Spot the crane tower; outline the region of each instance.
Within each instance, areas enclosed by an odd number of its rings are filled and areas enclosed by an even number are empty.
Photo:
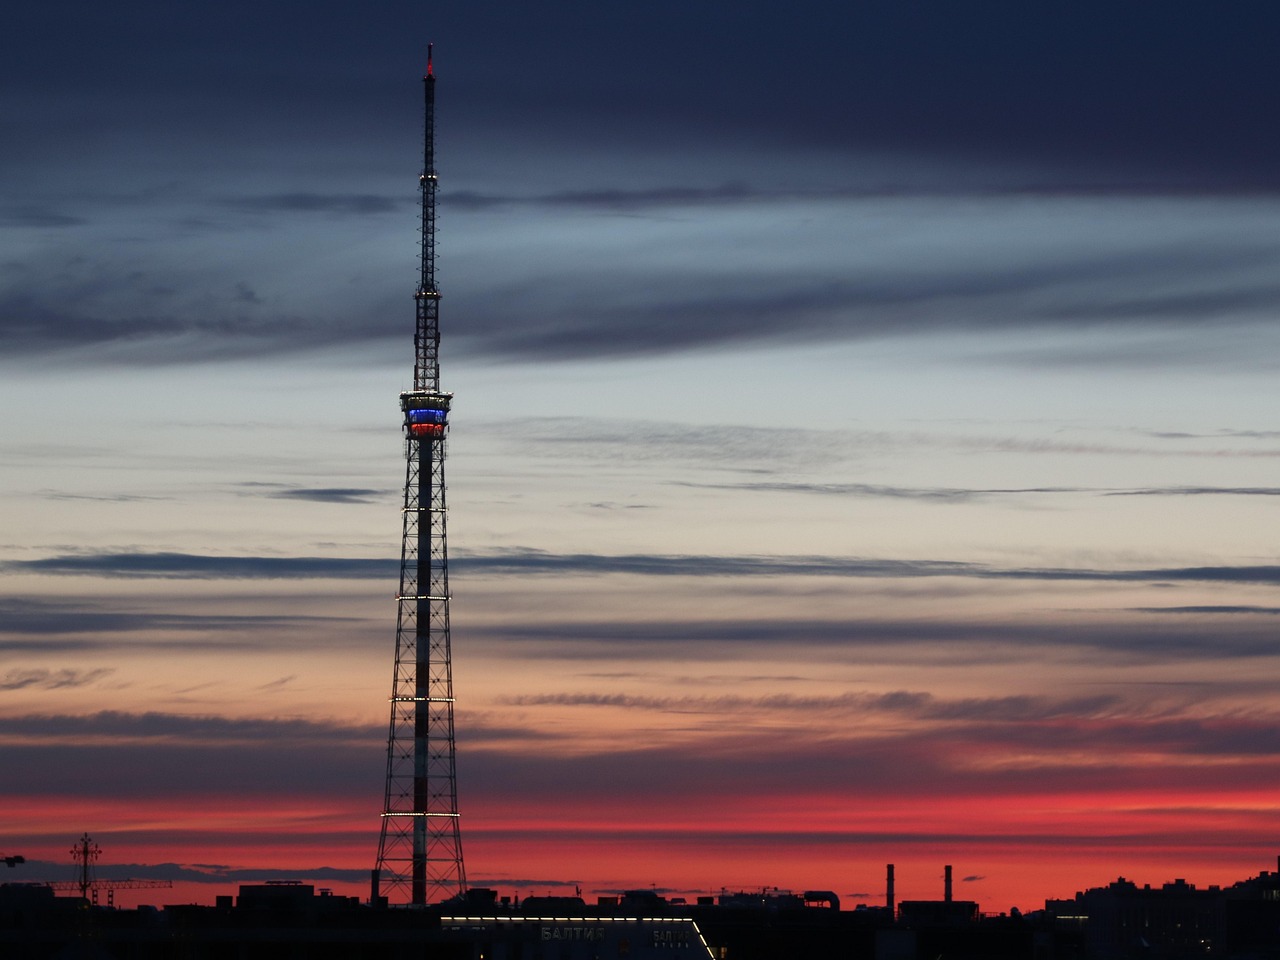
[[[425,88],[424,160],[420,177],[421,203],[420,279],[414,295],[416,306],[414,389],[400,393],[406,454],[402,552],[397,608],[396,645],[390,707],[385,796],[376,865],[372,877],[373,900],[420,905],[464,892],[465,880],[457,805],[446,533],[445,445],[452,394],[440,390],[439,359],[439,293],[435,279],[435,217],[437,182],[434,159],[434,117],[435,81],[429,44]]]

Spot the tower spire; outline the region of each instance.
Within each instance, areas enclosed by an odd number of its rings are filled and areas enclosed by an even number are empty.
[[[421,199],[421,213],[420,280],[415,296],[417,303],[417,323],[415,333],[415,390],[439,390],[439,345],[438,292],[435,279],[435,234],[437,178],[434,154],[435,79],[432,62],[433,44],[429,44],[427,71],[424,77],[424,153],[422,171],[420,175]]]
[[[437,179],[434,162],[434,75],[429,44],[425,87],[424,160],[421,176],[421,270],[414,297],[416,305],[414,388],[400,394],[406,452],[401,573],[397,604],[397,630],[388,739],[385,798],[376,866],[372,875],[372,898],[418,905],[462,893],[466,889],[457,806],[446,533],[445,440],[452,394],[439,391],[439,294],[435,280],[435,208]]]

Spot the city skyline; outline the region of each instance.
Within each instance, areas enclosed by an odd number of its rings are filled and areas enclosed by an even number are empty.
[[[1280,144],[1271,126],[1280,86],[1268,45],[1280,15],[1261,5],[1172,4],[1159,18],[1094,2],[1053,11],[872,2],[844,12],[764,3],[537,9],[309,6],[308,16],[238,2],[207,9],[55,3],[7,11],[0,92],[10,148],[0,159],[0,394],[11,413],[0,436],[0,758],[6,777],[2,853],[50,863],[86,830],[113,861],[225,886],[275,871],[365,894],[382,794],[403,455],[397,394],[411,384],[422,70],[436,42],[442,389],[452,391],[449,480],[459,805],[469,881],[525,893],[653,886],[681,894],[778,885],[876,901],[890,861],[903,899],[939,897],[943,863],[956,865],[956,898],[1023,909],[1112,879],[1230,883],[1274,862],[1278,828],[1276,481]]]

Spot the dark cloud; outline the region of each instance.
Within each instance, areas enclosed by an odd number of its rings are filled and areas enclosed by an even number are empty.
[[[84,219],[49,208],[33,206],[0,208],[0,228],[51,228],[80,226],[86,223]]]
[[[1231,712],[1217,716],[1182,716],[1165,710],[1150,716],[1114,695],[1060,699],[1026,696],[956,699],[937,698],[927,693],[904,691],[885,694],[859,693],[821,697],[798,696],[671,698],[553,695],[514,697],[510,701],[516,706],[579,706],[620,708],[679,715],[693,713],[733,719],[747,731],[766,715],[774,726],[800,724],[812,731],[867,729],[871,740],[885,738],[883,720],[888,716],[892,730],[911,722],[910,732],[888,735],[905,749],[932,764],[945,767],[948,750],[959,757],[991,751],[1014,756],[1044,754],[1034,765],[1043,769],[1073,767],[1101,741],[1110,744],[1118,764],[1124,754],[1160,753],[1165,755],[1254,757],[1280,755],[1280,738],[1272,716],[1262,715],[1243,718]],[[728,742],[704,734],[712,753],[726,748]],[[852,735],[839,752],[864,750]],[[930,735],[938,742],[937,753],[927,746]]]
[[[574,783],[576,804],[608,804],[620,794],[639,798],[660,791],[665,803],[703,804],[711,810],[722,797],[795,797],[811,793],[879,798],[926,792],[932,796],[976,796],[995,803],[1006,794],[1052,796],[1061,791],[1117,790],[1140,783],[1151,789],[1150,757],[1163,756],[1158,778],[1164,790],[1196,789],[1203,774],[1193,768],[1212,758],[1225,759],[1221,789],[1278,782],[1272,765],[1280,747],[1270,716],[1243,724],[1220,718],[1208,720],[1131,716],[1110,720],[1059,718],[1041,723],[966,724],[954,727],[936,724],[887,729],[871,726],[864,732],[824,725],[819,738],[812,727],[769,715],[776,724],[746,722],[733,733],[712,731],[652,746],[639,742],[601,744],[587,756],[539,751],[521,743],[508,750],[471,750],[467,755],[468,783],[484,795],[517,781],[527,810],[543,806],[564,810],[564,783]]]
[[[123,880],[138,879],[193,883],[225,884],[230,883],[261,883],[277,880],[366,883],[369,871],[328,867],[291,869],[234,867],[219,864],[137,863],[101,863],[95,864],[94,874],[100,880]],[[68,877],[68,865],[61,863],[28,859],[23,875],[40,877],[47,881],[55,881]]]
[[[565,207],[627,212],[670,207],[687,207],[786,198],[782,195],[753,190],[741,182],[706,188],[675,185],[639,190],[614,189],[589,191],[565,191],[528,197],[485,195],[471,191],[445,192],[440,199],[442,204],[465,210],[485,210],[495,208],[521,206],[554,208]]]
[[[962,832],[942,830],[869,829],[745,830],[705,826],[680,832],[678,839],[681,850],[709,845],[725,850],[783,849],[794,846],[820,848],[830,855],[837,849],[848,849],[856,858],[858,849],[887,848],[926,854],[947,848],[972,848],[974,836]],[[1013,851],[1040,848],[1052,850],[1128,852],[1136,848],[1185,850],[1192,848],[1218,853],[1227,848],[1256,850],[1256,842],[1246,830],[1205,828],[1192,834],[1181,828],[1160,829],[1149,824],[1135,825],[1108,833],[1081,831],[1021,831],[982,835],[982,844],[992,850]],[[594,828],[584,826],[573,828],[541,827],[540,834],[549,843],[589,842],[599,849],[634,850],[637,844],[651,847],[665,839],[640,829],[620,827]],[[485,830],[485,840],[498,843],[516,843],[525,837],[514,829]]]
[[[1218,437],[1226,437],[1271,440],[1280,439],[1280,431],[1266,430],[1222,430],[1211,434],[1193,434],[1187,433],[1153,434],[1157,436],[1170,436],[1180,438]]]
[[[1280,487],[1199,487],[1187,486],[1185,487],[1148,488],[1143,489],[1106,491],[1106,495],[1115,496],[1280,496]]]
[[[350,488],[331,487],[327,488],[303,488],[278,490],[265,494],[270,498],[342,504],[365,504],[377,502],[384,497],[390,495],[393,491],[367,488]]]
[[[45,499],[57,501],[83,501],[117,503],[149,502],[170,500],[174,497],[128,494],[101,495],[75,494],[61,491],[40,491],[38,495]]]
[[[463,555],[457,562],[469,569],[484,572],[536,574],[557,573],[603,574],[618,573],[655,576],[739,576],[780,575],[890,578],[953,577],[1018,580],[1125,582],[1222,582],[1272,584],[1280,583],[1280,565],[1206,566],[1135,569],[1001,568],[973,562],[934,560],[904,561],[854,557],[786,556],[760,557],[743,556],[554,554],[538,551],[513,549],[482,555]]]
[[[562,416],[477,422],[469,426],[469,432],[481,432],[537,457],[608,462],[682,461],[700,466],[726,464],[768,476],[773,472],[760,460],[759,451],[766,447],[792,470],[797,466],[847,469],[847,462],[872,454],[914,450],[980,452],[1037,456],[1062,455],[1147,457],[1152,458],[1241,459],[1280,458],[1280,449],[1243,442],[1228,446],[1217,444],[1132,444],[1021,437],[997,434],[842,430],[767,427],[738,424],[682,424],[669,422]],[[1115,488],[1050,486],[1019,488],[912,487],[853,483],[826,483],[767,479],[714,483],[668,480],[670,486],[771,491],[961,502],[971,497],[990,494],[1104,494]],[[1243,432],[1231,432],[1230,439],[1253,440]],[[1224,496],[1242,488],[1219,487]]]
[[[442,207],[462,213],[507,209],[575,210],[622,213],[694,211],[702,207],[734,205],[764,209],[763,205],[803,202],[831,202],[890,199],[963,197],[973,199],[1011,197],[1042,198],[1180,198],[1189,192],[1179,185],[1163,183],[1081,183],[1027,182],[1011,179],[998,182],[954,183],[876,181],[872,183],[846,185],[838,188],[768,189],[737,182],[706,187],[683,184],[669,184],[643,189],[604,189],[589,191],[563,191],[525,195],[507,194],[487,194],[469,190],[447,191],[438,197]]]
[[[999,744],[1004,749],[1016,749],[1019,745],[1032,751],[1045,751],[1046,735],[1052,735],[1052,755],[1042,763],[1047,768],[1071,766],[1070,751],[1089,751],[1102,742],[1113,744],[1117,753],[1139,756],[1145,753],[1169,756],[1253,758],[1280,754],[1280,734],[1276,730],[1274,717],[1261,713],[1244,719],[1229,712],[1219,716],[1148,716],[1120,715],[1097,720],[1085,716],[1057,719],[1051,725],[1007,726],[971,726],[961,734],[957,731],[952,734],[958,740],[963,739],[971,748],[978,743]]]
[[[274,868],[236,868],[211,865],[184,865],[167,863],[154,865],[124,864],[96,867],[96,873],[104,879],[119,878],[148,878],[174,881],[217,884],[230,882],[243,883],[261,883],[279,880],[310,881],[320,883],[331,882],[366,883],[369,871],[362,869],[344,869],[331,867],[278,869]]]
[[[207,796],[254,797],[304,796],[311,793],[373,797],[384,771],[386,730],[383,724],[366,726],[288,718],[236,718],[159,713],[96,712],[82,715],[32,714],[0,718],[4,741],[0,746],[0,765],[25,771],[22,781],[5,785],[11,794],[34,796],[56,792],[77,795],[76,783],[93,782],[96,795],[172,801],[191,791]]]
[[[902,790],[954,791],[956,796],[1051,795],[1058,790],[1117,789],[1146,775],[1132,761],[1157,755],[1188,760],[1221,759],[1222,786],[1276,784],[1275,759],[1280,753],[1280,729],[1272,716],[1207,715],[1200,705],[1194,715],[1099,709],[1087,702],[1075,713],[1064,700],[1053,709],[983,709],[959,719],[938,714],[909,723],[850,725],[838,714],[821,721],[775,709],[663,743],[646,736],[563,752],[555,741],[460,741],[460,772],[471,797],[509,803],[511,783],[520,783],[521,803],[528,811],[545,804],[562,811],[566,802],[609,805],[621,793],[637,798],[661,794],[663,801],[716,805],[716,797],[859,793],[872,797],[895,796]],[[0,763],[25,775],[7,787],[13,795],[44,796],[91,782],[102,795],[143,798],[171,803],[193,791],[205,797],[302,797],[368,801],[381,782],[385,729],[380,725],[264,718],[195,717],[168,713],[133,714],[102,712],[80,716],[40,714],[0,719]],[[1194,764],[1169,762],[1159,772],[1165,787],[1195,789],[1202,773]],[[796,724],[825,735],[796,738]],[[564,783],[576,785],[570,801],[564,796]],[[990,759],[1012,758],[992,769]]]
[[[1184,189],[1264,189],[1274,186],[1278,145],[1269,123],[1280,96],[1267,40],[1280,28],[1280,16],[1266,3],[1239,3],[1225,11],[1192,4],[1166,16],[1094,0],[1045,10],[1001,0],[973,9],[882,0],[836,8],[768,3],[648,4],[643,10],[573,1],[550,8],[504,10],[498,21],[482,6],[372,13],[329,3],[312,5],[306,31],[285,11],[239,0],[177,15],[162,4],[146,3],[126,17],[108,17],[91,4],[66,0],[15,14],[11,48],[0,77],[26,95],[36,83],[65,97],[88,90],[139,102],[112,111],[98,122],[136,123],[148,111],[236,135],[235,116],[252,128],[263,113],[295,133],[304,107],[325,102],[332,117],[368,136],[386,116],[372,104],[391,95],[399,72],[422,69],[424,35],[439,38],[437,74],[452,86],[451,103],[458,124],[507,126],[517,138],[576,136],[616,142],[622,148],[669,141],[685,149],[706,138],[764,150],[781,142],[842,152],[855,146],[992,160],[1003,156],[1066,180],[1161,184]]]
[[[316,276],[312,248],[253,277],[223,262],[243,228],[340,219],[345,232],[359,219],[403,214],[412,235],[423,36],[439,35],[442,155],[448,157],[442,210],[462,216],[699,215],[729,205],[759,214],[761,244],[787,204],[847,205],[853,221],[864,199],[953,196],[1133,197],[1280,192],[1280,136],[1272,128],[1280,91],[1266,43],[1280,16],[1258,4],[1155,18],[1095,1],[1034,13],[1009,1],[973,11],[878,0],[837,10],[663,3],[645,10],[573,3],[550,10],[506,11],[500,30],[477,8],[361,14],[329,2],[311,6],[305,32],[282,11],[238,0],[183,14],[152,2],[114,19],[90,4],[66,0],[22,11],[0,73],[8,110],[2,224],[73,235],[73,242],[23,251],[0,293],[0,345],[9,358],[81,350],[98,362],[169,363],[290,353],[400,336],[384,308],[398,274],[412,275],[412,239],[398,264],[379,256]],[[615,274],[585,276],[575,251],[548,243],[532,301],[529,282],[495,285],[490,267],[451,287],[471,305],[449,328],[457,348],[488,359],[541,360],[646,356],[726,345],[840,341],[935,332],[1137,330],[1160,334],[1165,348],[1110,346],[1008,355],[1006,362],[1139,364],[1207,361],[1202,342],[1180,343],[1173,334],[1269,319],[1280,295],[1267,270],[1277,242],[1252,229],[1174,244],[1155,227],[1144,250],[1133,250],[1101,228],[1087,255],[1047,244],[1037,265],[998,248],[961,270],[909,256],[895,264],[725,269],[692,250],[682,277],[645,262],[626,269],[634,251],[619,249]],[[303,278],[295,310],[269,312],[264,280],[282,273]],[[162,286],[105,295],[137,266],[168,276]],[[84,190],[78,158],[89,144],[111,193]],[[1267,354],[1215,340],[1220,361],[1264,363]],[[201,224],[227,242],[208,248],[184,247]],[[70,252],[104,257],[97,271],[69,269]],[[163,262],[177,242],[182,278]],[[329,241],[349,256],[349,231]],[[281,237],[273,252],[306,245]],[[252,227],[222,222],[247,214]]]
[[[100,711],[85,715],[59,715],[47,714],[0,717],[0,730],[8,737],[76,743],[78,739],[89,736],[135,742],[143,740],[173,742],[188,741],[194,745],[263,744],[289,743],[334,744],[350,742],[375,742],[386,733],[382,726],[356,727],[334,721],[294,718],[233,718],[215,715],[201,716],[158,712],[138,713]]]
[[[1280,487],[1176,487],[1121,490],[1083,487],[967,488],[932,487],[912,487],[855,483],[826,483],[770,481],[751,481],[734,483],[708,483],[680,482],[675,485],[704,489],[737,490],[748,492],[791,493],[866,499],[897,499],[941,503],[968,503],[996,498],[1062,494],[1077,495],[1170,497],[1175,496],[1280,496]]]
[[[1237,5],[1224,17],[1206,7],[1181,7],[1176,15],[1154,17],[1144,8],[1117,9],[1098,0],[1045,10],[1003,0],[975,9],[878,1],[830,9],[753,3],[733,8],[663,4],[636,11],[571,3],[554,12],[525,10],[509,18],[473,69],[468,16],[451,23],[468,44],[448,62],[465,77],[484,69],[483,91],[504,120],[532,133],[531,113],[544,106],[543,120],[560,137],[574,127],[631,141],[658,136],[687,145],[694,131],[764,149],[781,141],[837,150],[858,146],[994,160],[1000,156],[1055,173],[1056,180],[1131,182],[1236,189],[1275,183],[1265,161],[1278,151],[1266,121],[1279,98],[1266,42],[1280,20],[1264,3]],[[542,50],[530,84],[528,49]],[[591,43],[566,46],[568,36],[591,36]]]
[[[80,575],[129,578],[223,579],[395,579],[399,571],[399,562],[372,559],[309,557],[228,557],[175,553],[87,553],[65,555],[30,561],[7,561],[0,564],[0,568],[54,575]]]
[[[838,273],[819,275],[793,268],[732,277],[717,269],[670,278],[657,290],[636,291],[623,269],[614,290],[592,284],[589,299],[582,299],[582,278],[549,278],[545,288],[565,292],[548,309],[530,310],[528,302],[500,302],[477,290],[488,318],[458,331],[464,349],[509,359],[574,360],[596,357],[651,356],[728,344],[848,341],[936,332],[1071,331],[1113,332],[1121,326],[1162,333],[1167,344],[1171,332],[1260,319],[1280,301],[1280,286],[1266,276],[1246,281],[1237,275],[1231,289],[1201,290],[1187,283],[1217,286],[1216,274],[1274,257],[1274,251],[1239,248],[1221,255],[1153,242],[1156,247],[1135,252],[1116,249],[1103,256],[1057,251],[1037,263],[1011,262],[920,270],[915,262],[898,269],[848,267]],[[1124,360],[1114,343],[1097,348]]]
[[[543,551],[514,548],[486,553],[464,553],[453,558],[454,567],[485,574],[572,574],[589,575],[624,574],[648,576],[715,577],[796,576],[896,578],[954,577],[993,580],[1128,582],[1203,582],[1257,584],[1280,584],[1280,565],[1199,566],[1126,569],[1031,567],[1005,568],[967,561],[887,559],[809,555],[763,556],[557,554]],[[46,574],[134,578],[219,579],[394,579],[400,567],[396,561],[358,558],[217,556],[162,552],[108,552],[59,555],[35,560],[11,560],[0,563],[0,569]]]
[[[748,463],[758,470],[760,449],[766,448],[791,464],[832,464],[848,458],[850,451],[889,447],[893,445],[936,444],[941,438],[902,437],[880,432],[846,432],[797,428],[783,429],[737,424],[695,424],[563,416],[535,418],[520,418],[478,423],[471,427],[542,458],[561,457],[580,461],[588,459],[611,463],[626,461],[681,460],[701,464]]]
[[[848,618],[821,620],[811,618],[687,621],[652,619],[644,622],[570,621],[483,628],[459,626],[454,629],[470,643],[503,649],[520,642],[522,656],[573,661],[588,654],[594,663],[659,656],[669,663],[692,661],[704,667],[708,660],[737,658],[749,647],[764,653],[785,649],[821,651],[823,656],[856,657],[867,663],[912,666],[924,655],[937,666],[995,666],[1028,659],[1038,660],[1047,652],[1081,651],[1109,663],[1168,663],[1275,657],[1280,650],[1269,616],[1206,623],[1190,616],[1153,624],[1124,618],[1069,618],[1060,611],[1054,616],[1018,622],[974,620]]]
[[[113,669],[103,668],[88,670],[79,670],[68,668],[53,670],[39,668],[10,670],[0,679],[0,690],[14,690],[32,687],[51,690],[80,687],[91,685],[113,673]]]
[[[322,213],[346,215],[365,215],[391,213],[405,206],[403,198],[397,198],[367,194],[347,195],[324,195],[312,193],[287,193],[270,195],[227,198],[222,202],[229,208],[245,211],[267,213]]]
[[[236,284],[236,290],[235,299],[239,302],[256,305],[260,305],[263,301],[257,294],[248,284],[241,281]]]
[[[303,342],[315,347],[327,338],[323,330],[295,315],[277,314],[265,319],[242,312],[255,307],[234,293],[226,295],[226,307],[220,316],[198,315],[155,300],[169,298],[154,291],[139,291],[132,307],[136,312],[121,313],[89,302],[78,304],[76,295],[63,288],[61,302],[40,291],[19,286],[0,291],[0,342],[12,356],[65,352],[73,354],[112,344],[120,345],[128,362],[154,363],[235,358],[286,349],[292,352]],[[100,362],[112,362],[109,356],[98,354]]]
[[[1143,607],[1133,608],[1136,612],[1160,614],[1221,615],[1234,615],[1238,614],[1251,615],[1255,614],[1270,615],[1280,615],[1280,607],[1249,605],[1191,605],[1187,606]]]
[[[890,714],[925,721],[1003,722],[1020,723],[1099,716],[1111,713],[1122,704],[1118,696],[1104,695],[1068,699],[1028,696],[956,699],[939,699],[926,692],[896,691],[882,694],[852,693],[824,696],[803,696],[784,694],[754,697],[726,696],[651,697],[622,694],[551,694],[510,696],[499,701],[518,706],[573,706],[606,707],[667,713],[697,713],[713,715],[739,714],[745,716],[809,714],[824,716],[829,722],[833,717],[854,714]]]
[[[148,646],[164,644],[145,634],[161,631],[182,633],[229,634],[217,643],[245,647],[261,644],[261,633],[297,627],[314,627],[322,623],[349,624],[359,622],[358,618],[303,615],[253,615],[218,613],[160,612],[154,609],[137,609],[119,601],[82,598],[75,601],[9,597],[0,599],[0,635],[24,639],[0,641],[0,648],[12,652],[23,650],[46,651],[86,649],[97,645],[95,641],[84,638],[99,634],[110,635],[107,641],[116,650],[133,641]],[[56,637],[76,638],[67,640],[50,639]],[[209,645],[216,642],[207,638],[203,641]],[[178,640],[179,647],[188,641]],[[132,633],[132,638],[119,636]]]
[[[994,497],[1045,494],[1071,494],[1097,492],[1086,488],[1068,487],[993,488],[910,487],[853,483],[814,483],[770,481],[764,482],[720,483],[682,483],[678,485],[703,489],[738,490],[752,492],[776,492],[873,499],[900,499],[944,503],[965,503]]]

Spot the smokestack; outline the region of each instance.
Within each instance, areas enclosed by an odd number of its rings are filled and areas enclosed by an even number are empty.
[[[949,903],[953,901],[952,888],[952,865],[945,865],[944,870],[944,898],[945,902]]]
[[[891,920],[896,916],[894,864],[891,863],[886,865],[886,904]]]

